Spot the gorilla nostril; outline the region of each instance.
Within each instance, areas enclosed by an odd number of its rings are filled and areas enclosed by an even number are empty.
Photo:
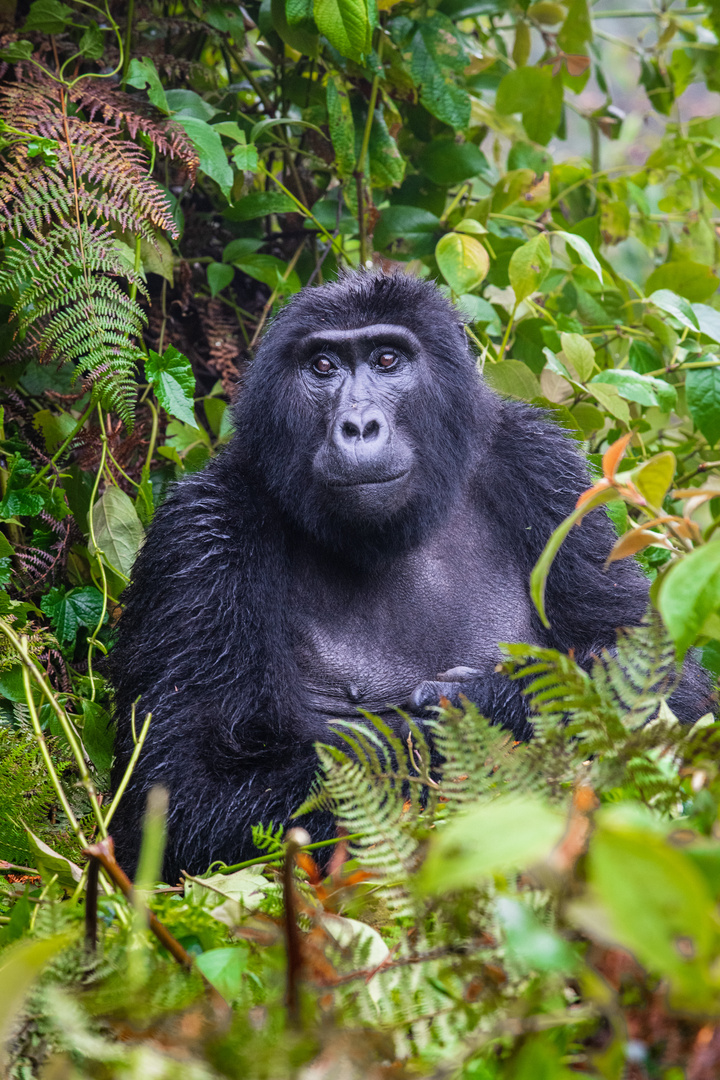
[[[342,425],[341,431],[344,437],[348,439],[356,439],[360,437],[360,429],[356,424],[347,420]]]
[[[371,439],[377,436],[380,431],[380,426],[377,420],[373,419],[365,426],[363,433],[363,439]]]

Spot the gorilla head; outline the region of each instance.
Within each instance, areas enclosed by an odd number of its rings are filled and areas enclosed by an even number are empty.
[[[401,275],[391,277],[357,273],[331,285],[303,292],[284,309],[271,326],[251,368],[236,411],[236,426],[250,464],[263,487],[274,495],[285,516],[321,542],[358,560],[417,544],[452,503],[468,467],[471,444],[476,448],[473,419],[482,391],[458,316],[432,285]]]

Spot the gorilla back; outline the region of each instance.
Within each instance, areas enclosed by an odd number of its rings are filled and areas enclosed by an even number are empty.
[[[432,285],[401,275],[389,277],[360,273],[298,295],[271,324],[235,407],[236,434],[226,450],[203,471],[182,481],[156,515],[136,564],[111,661],[118,731],[114,780],[117,785],[132,752],[131,709],[152,714],[149,734],[114,823],[118,857],[128,870],[134,866],[146,793],[153,784],[163,783],[171,793],[165,875],[201,871],[214,859],[236,862],[253,854],[250,826],[259,821],[286,821],[309,791],[316,767],[314,741],[332,739],[332,718],[358,718],[358,706],[399,721],[391,706],[404,706],[421,715],[441,697],[465,693],[488,716],[526,738],[531,731],[521,690],[496,673],[499,641],[531,641],[575,652],[581,660],[614,643],[615,628],[639,622],[647,601],[647,582],[632,560],[603,565],[615,535],[603,509],[594,511],[563,545],[549,576],[545,601],[552,629],[543,628],[528,597],[529,574],[548,537],[591,481],[574,443],[530,406],[500,399],[482,383],[457,314]],[[691,664],[672,703],[683,720],[694,720],[709,709],[707,681]],[[306,822],[316,840],[333,833],[327,814]]]

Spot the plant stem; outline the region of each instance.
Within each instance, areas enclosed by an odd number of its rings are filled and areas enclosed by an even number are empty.
[[[131,58],[132,44],[132,34],[135,0],[128,0],[126,15],[127,19],[123,55],[122,70],[120,85],[122,91],[125,91],[129,66]]]
[[[106,830],[108,829],[113,816],[128,784],[144,743],[151,721],[151,713],[147,713],[143,726],[138,736],[131,756],[125,771],[111,803],[105,814],[104,821]],[[133,707],[133,727],[134,725],[134,705]]]
[[[363,188],[366,158],[367,158],[380,80],[380,72],[378,72],[373,79],[368,107],[368,112],[360,152],[354,173],[357,186],[358,208],[358,220],[360,244],[360,263],[364,268],[368,260],[367,244],[367,230],[364,205],[364,192]],[[378,62],[381,66],[384,37],[381,31],[379,39],[377,52]]]
[[[32,488],[41,480],[54,465],[80,431],[96,407],[96,402],[91,402],[83,413],[70,434],[66,438],[50,460],[33,478],[27,488]]]

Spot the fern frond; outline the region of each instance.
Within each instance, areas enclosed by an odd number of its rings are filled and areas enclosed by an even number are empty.
[[[191,174],[198,162],[186,137],[173,129],[164,133],[157,118],[142,112],[133,117],[130,96],[121,94],[113,108],[113,91],[106,87],[90,89],[84,80],[69,89],[36,74],[28,81],[0,88],[0,109],[13,132],[4,150],[5,167],[0,170],[0,229],[15,239],[6,245],[0,275],[0,288],[18,297],[10,316],[19,338],[31,334],[40,358],[75,364],[78,376],[87,376],[95,397],[132,427],[138,362],[142,356],[137,344],[147,319],[134,298],[138,291],[147,295],[142,278],[121,258],[112,224],[154,242],[156,230],[178,235],[167,196],[149,175],[147,153],[125,135],[141,131],[160,150],[180,157]],[[30,157],[27,143],[33,139],[49,140],[46,153]],[[67,96],[90,112],[90,119],[67,113]],[[130,296],[122,283],[132,286]]]
[[[476,800],[484,793],[496,787],[498,783],[496,772],[506,764],[513,748],[513,736],[505,729],[492,725],[488,719],[480,714],[476,706],[470,702],[462,709],[447,709],[442,712],[440,720],[433,723],[435,748],[443,759],[441,789],[442,795],[448,802],[460,804]]]

